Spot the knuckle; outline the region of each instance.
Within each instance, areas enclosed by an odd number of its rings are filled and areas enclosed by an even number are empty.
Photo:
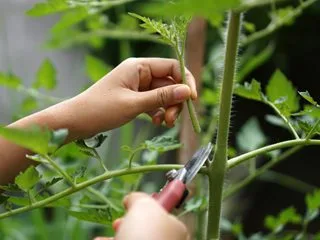
[[[160,107],[161,106],[165,106],[167,101],[166,101],[168,97],[168,91],[164,89],[158,89],[157,92],[157,101]]]

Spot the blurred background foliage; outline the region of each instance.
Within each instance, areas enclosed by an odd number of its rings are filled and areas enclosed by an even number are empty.
[[[176,57],[171,49],[159,41],[156,36],[143,31],[138,20],[128,15],[128,11],[155,17],[170,17],[172,9],[158,6],[147,7],[148,0],[89,1],[51,1],[57,4],[49,7],[45,2],[37,3],[32,7],[30,3],[23,6],[28,18],[38,17],[33,22],[40,22],[53,16],[52,26],[42,33],[47,37],[38,48],[45,51],[70,54],[68,61],[72,64],[79,81],[68,82],[68,75],[72,74],[72,70],[67,74],[59,74],[59,63],[54,55],[44,58],[38,69],[33,71],[34,78],[26,82],[23,75],[17,75],[11,64],[1,65],[0,82],[6,89],[3,97],[13,93],[16,99],[8,103],[11,109],[12,119],[5,118],[0,120],[10,122],[73,95],[90,86],[123,60],[129,57]],[[281,1],[277,4],[273,1],[260,1],[268,3],[250,10],[244,14],[237,82],[242,83],[257,79],[264,90],[273,74],[278,68],[289,79],[298,91],[308,91],[319,103],[320,87],[317,79],[320,74],[317,60],[320,55],[319,36],[320,6],[318,2],[296,14],[296,10],[303,1]],[[228,200],[224,210],[226,216],[230,221],[241,223],[232,225],[232,232],[240,238],[243,231],[247,235],[257,232],[266,232],[274,230],[272,226],[277,220],[264,220],[267,215],[275,216],[290,205],[296,208],[286,214],[297,220],[296,211],[302,216],[306,210],[305,195],[320,186],[318,174],[319,164],[318,160],[319,148],[309,147],[294,154],[252,183]],[[223,61],[225,16],[224,10],[239,5],[237,0],[228,0],[218,6],[219,11],[211,11],[209,1],[199,0],[199,4],[208,4],[208,10],[199,9],[199,14],[207,20],[204,48],[204,63],[199,81],[202,87],[200,97],[200,118],[204,131],[202,138],[206,140],[214,138],[214,118],[219,97],[218,91]],[[87,239],[100,234],[105,235],[112,234],[112,230],[98,224],[77,220],[59,208],[37,210],[0,221],[1,239]],[[275,124],[276,120],[269,116],[274,113],[269,107],[258,102],[234,96],[229,155],[234,156],[245,151],[252,150],[267,143],[277,142],[290,138],[291,134],[287,129]],[[120,162],[124,165],[135,148],[142,142],[162,133],[178,139],[180,129],[178,124],[169,131],[163,127],[153,127],[145,116],[140,116],[137,120],[113,131],[107,132],[108,138],[98,150],[106,161],[107,168],[117,168]],[[115,188],[124,190],[115,193],[120,200],[126,192],[138,189],[148,192],[156,190],[165,180],[162,173],[157,173],[116,179],[111,181]],[[138,164],[167,163],[176,163],[178,151],[162,154],[152,151],[137,152],[134,159]],[[58,155],[67,164],[74,165],[74,170],[86,163],[87,156],[78,152],[73,145],[60,149]],[[199,210],[206,204],[205,199],[197,195],[186,208],[189,211]],[[236,182],[243,177],[245,170],[240,169],[228,177],[228,182]],[[10,23],[10,11],[4,19],[7,25],[4,35],[9,34],[16,26]],[[186,5],[180,11],[187,14],[195,6],[192,1],[186,1]],[[93,176],[100,166],[95,162],[88,162]],[[282,27],[263,37],[263,31],[277,27],[280,22]],[[316,223],[310,226],[310,231],[319,230]],[[56,90],[60,86],[66,86],[70,91]],[[225,220],[225,228],[230,231],[229,221]],[[252,1],[244,1],[243,6],[249,6]],[[225,233],[225,239],[233,239],[230,234]],[[257,161],[257,165],[264,163],[263,157]],[[15,60],[9,58],[2,61],[9,63]],[[34,66],[26,61],[23,67]],[[296,179],[302,180],[301,185],[297,184]],[[256,39],[245,36],[258,36]],[[16,2],[11,6],[18,6]]]

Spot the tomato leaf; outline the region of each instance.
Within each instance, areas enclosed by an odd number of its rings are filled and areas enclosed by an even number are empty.
[[[266,91],[267,96],[269,100],[275,104],[279,108],[282,113],[286,113],[288,112],[290,113],[298,110],[299,108],[299,101],[296,90],[295,89],[292,84],[287,78],[280,70],[276,70],[273,74],[267,86]]]
[[[253,79],[251,83],[246,82],[242,85],[240,84],[236,84],[235,86],[234,93],[242,97],[259,101],[262,101],[262,97],[263,95],[261,91],[261,86],[259,82],[254,79]]]
[[[144,144],[145,144],[146,149],[150,150],[151,151],[164,152],[180,148],[183,145],[173,138],[169,136],[157,136],[150,140],[146,140]]]
[[[56,70],[54,66],[50,60],[49,59],[45,59],[42,63],[40,67],[37,72],[36,76],[36,80],[33,84],[33,87],[39,89],[39,88],[43,88],[47,90],[51,90],[55,88],[56,86]]]
[[[26,148],[36,153],[43,154],[47,154],[49,150],[49,144],[51,136],[50,131],[46,129],[42,129],[38,126],[34,126],[29,128],[23,129],[4,127],[0,127],[0,136],[4,137],[6,139],[15,143],[16,144]]]
[[[77,7],[71,9],[63,15],[57,23],[51,28],[51,32],[53,33],[57,33],[68,28],[69,27],[80,22],[89,16],[88,9],[84,7]]]
[[[310,103],[315,106],[320,107],[316,101],[311,97],[308,91],[304,91],[306,92],[298,92],[302,97]]]
[[[21,190],[28,192],[26,191],[28,191],[35,186],[36,183],[40,180],[40,176],[38,171],[36,170],[34,166],[30,166],[28,169],[23,172],[20,173],[15,179],[15,184],[17,184]]]
[[[45,2],[41,3],[37,3],[29,10],[27,12],[28,15],[31,16],[37,17],[60,12],[68,9],[69,8],[68,1],[64,0],[48,0]]]
[[[0,85],[2,85],[2,86],[14,89],[17,89],[21,84],[21,80],[17,76],[10,74],[0,73]]]
[[[80,220],[81,220],[98,223],[103,224],[108,224],[112,223],[113,218],[110,210],[108,209],[104,210],[101,209],[97,210],[92,210],[80,212],[81,211],[70,211],[68,212],[69,214],[70,215]]]

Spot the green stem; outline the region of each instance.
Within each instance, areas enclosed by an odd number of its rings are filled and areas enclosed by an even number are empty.
[[[187,105],[189,113],[190,118],[192,123],[193,128],[196,133],[200,133],[201,131],[200,123],[199,123],[195,109],[191,99],[188,99],[187,101]],[[178,49],[176,49],[176,54],[177,54],[180,65],[180,69],[182,76],[182,82],[185,84],[187,84],[186,78],[185,67],[185,63],[183,54],[180,53]]]
[[[64,100],[66,99],[60,98],[59,98],[47,95],[48,94],[43,94],[40,92],[33,88],[28,88],[22,85],[20,85],[17,89],[16,88],[17,92],[25,94],[38,100],[46,101],[47,102],[51,104],[55,104]]]
[[[28,211],[34,209],[45,206],[55,201],[79,191],[87,187],[95,184],[99,182],[104,181],[111,178],[127,175],[139,173],[151,172],[156,171],[168,171],[174,169],[179,169],[183,167],[183,165],[171,164],[165,164],[161,165],[154,165],[137,167],[129,169],[124,169],[112,171],[107,172],[83,182],[78,184],[73,187],[70,187],[43,200],[36,202],[31,206],[26,206],[16,209],[0,214],[0,219],[2,219],[14,215]],[[207,173],[206,169],[202,168],[199,172],[200,173],[208,174]]]
[[[101,166],[104,170],[106,173],[108,170],[104,163],[103,164],[103,160],[99,154],[96,149],[93,149],[93,151],[97,160],[98,160]]]
[[[296,139],[300,139],[299,135],[297,133],[292,125],[289,121],[279,110],[274,104],[268,101],[265,101],[266,104],[273,108],[274,111],[282,118],[289,128],[292,133]]]
[[[317,187],[291,176],[281,173],[269,170],[265,172],[258,178],[264,181],[275,183],[285,187],[289,189],[291,189],[304,194],[310,192],[311,192],[317,188]]]
[[[317,1],[318,0],[308,0],[304,2],[303,2],[296,8],[288,13],[287,15],[280,19],[279,18],[275,21],[271,21],[271,23],[264,29],[260,31],[256,32],[252,34],[247,37],[240,43],[241,47],[243,47],[257,40],[265,37],[273,33],[280,28],[284,26],[289,22],[293,20],[302,14],[303,11]]]
[[[247,1],[247,3],[244,3],[240,5],[240,6],[235,9],[234,10],[234,11],[241,12],[245,12],[254,8],[258,7],[262,7],[266,5],[268,5],[272,3],[279,3],[284,2],[289,0],[260,0],[258,1]]]
[[[141,41],[146,41],[155,43],[160,44],[166,44],[156,36],[153,35],[142,31],[135,31],[137,30],[130,31],[118,29],[99,29],[101,30],[97,30],[91,31],[78,33],[72,38],[61,38],[63,39],[56,38],[52,38],[51,41],[52,43],[50,47],[61,48],[66,48],[72,46],[76,44],[82,44],[87,42],[93,38],[98,37],[108,39],[122,40]],[[50,46],[50,41],[49,44]]]
[[[106,197],[101,193],[92,187],[87,187],[87,191],[94,195],[101,200],[101,201],[109,206],[114,209],[118,211],[122,210],[121,209],[115,205]]]
[[[229,14],[229,19],[227,31],[226,51],[225,56],[224,68],[222,85],[220,97],[220,109],[218,122],[217,139],[213,161],[210,166],[208,174],[209,180],[209,204],[208,215],[207,238],[211,240],[219,239],[220,235],[220,220],[222,200],[223,183],[226,169],[228,136],[229,132],[232,97],[236,66],[236,60],[238,49],[238,44],[241,21],[241,14],[231,11]]]
[[[312,140],[300,139],[296,139],[294,140],[290,140],[277,143],[260,148],[252,151],[233,158],[229,160],[227,164],[227,168],[230,169],[240,164],[245,161],[254,157],[261,154],[264,154],[271,151],[283,148],[301,145],[320,145],[320,140],[310,139]]]
[[[255,174],[251,175],[250,175],[243,180],[234,185],[226,190],[223,195],[223,199],[227,198],[235,193],[239,190],[244,187],[250,183],[255,179],[261,175],[266,171],[271,168],[275,165],[281,161],[285,159],[296,152],[302,148],[302,146],[301,145],[292,148],[286,151],[279,156],[271,160],[267,163],[255,171]]]
[[[309,132],[305,138],[305,140],[309,140],[314,134],[314,133],[317,129],[318,126],[320,122],[320,119],[318,119],[314,126],[312,128]]]
[[[54,169],[61,174],[68,183],[74,188],[76,186],[71,177],[57,164],[49,157],[51,156],[45,155],[43,156]]]

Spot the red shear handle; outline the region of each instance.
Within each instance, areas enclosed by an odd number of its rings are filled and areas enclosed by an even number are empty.
[[[171,212],[180,202],[184,194],[184,192],[186,188],[186,186],[182,181],[175,179],[170,182],[163,188],[161,192],[152,195],[152,197],[158,201],[163,207],[165,209],[169,212]]]

